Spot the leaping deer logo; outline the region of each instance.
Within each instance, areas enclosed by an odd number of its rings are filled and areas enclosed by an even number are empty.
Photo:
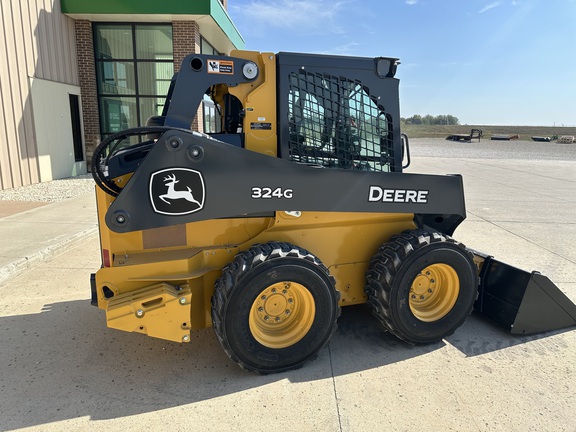
[[[175,184],[180,182],[176,179],[176,175],[173,173],[164,178],[164,183],[168,188],[167,193],[159,196],[161,200],[170,205],[172,203],[168,200],[173,200],[184,199],[188,201],[198,205],[200,207],[202,207],[201,203],[195,199],[189,186],[186,186],[187,190],[175,190]]]
[[[206,192],[203,176],[201,172],[188,168],[176,167],[172,167],[153,172],[150,177],[149,184],[149,195],[150,203],[155,213],[171,216],[185,215],[200,211],[204,208]]]

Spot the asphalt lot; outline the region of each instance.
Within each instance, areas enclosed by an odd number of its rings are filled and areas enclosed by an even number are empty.
[[[534,336],[511,336],[473,314],[455,334],[438,344],[420,347],[409,346],[384,333],[365,307],[344,308],[337,332],[318,358],[297,371],[262,377],[240,370],[223,352],[210,328],[193,334],[191,344],[181,345],[105,328],[104,313],[89,304],[89,274],[100,266],[97,235],[92,236],[0,286],[0,430],[61,431],[120,431],[131,430],[196,431],[372,431],[576,431],[576,328]],[[521,143],[452,143],[436,140],[412,140],[412,164],[408,172],[463,174],[467,197],[468,218],[455,232],[455,237],[469,246],[526,270],[536,269],[549,276],[572,300],[576,302],[576,221],[576,146],[541,144],[515,148]]]

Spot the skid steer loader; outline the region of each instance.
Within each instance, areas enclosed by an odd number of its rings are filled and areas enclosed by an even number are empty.
[[[341,307],[367,303],[387,331],[412,344],[434,343],[453,333],[474,309],[513,333],[526,334],[576,325],[576,306],[544,275],[522,271],[470,249],[450,237],[466,216],[462,178],[457,175],[438,176],[401,173],[410,161],[408,138],[401,135],[396,58],[360,58],[304,54],[233,51],[230,57],[193,54],[187,57],[173,80],[161,115],[149,119],[147,126],[125,130],[105,138],[93,154],[92,171],[96,184],[102,258],[102,267],[91,277],[92,303],[105,311],[108,327],[178,342],[189,342],[191,331],[212,326],[226,354],[244,369],[263,374],[295,369],[315,357],[334,332]],[[204,135],[189,129],[204,99],[213,101],[218,113],[218,132]]]

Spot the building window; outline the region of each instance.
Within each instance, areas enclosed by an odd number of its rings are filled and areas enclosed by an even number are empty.
[[[202,104],[203,120],[204,133],[213,133],[220,132],[220,117],[216,106],[209,96],[205,95],[204,96]],[[216,55],[221,55],[204,37],[201,37],[201,54]]]
[[[219,113],[216,108],[214,102],[207,96],[205,96],[203,102],[203,117],[204,125],[203,125],[205,133],[220,133],[220,117]]]
[[[201,37],[201,54],[217,55],[221,55],[204,37]]]
[[[172,28],[171,24],[109,24],[99,23],[94,25],[95,55],[100,115],[100,130],[103,137],[130,127],[144,126],[150,116],[161,115],[165,99],[174,70],[173,59]]]

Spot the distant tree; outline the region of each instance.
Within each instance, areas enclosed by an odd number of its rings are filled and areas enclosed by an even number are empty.
[[[411,117],[405,118],[401,118],[401,122],[410,125],[418,125],[422,124],[431,125],[459,125],[460,123],[458,118],[452,115],[443,115],[433,116],[429,114],[423,116],[415,114]]]
[[[422,117],[419,115],[413,115],[413,116],[407,119],[407,121],[410,121],[410,124],[418,125],[423,123],[422,121]]]
[[[428,114],[423,117],[422,118],[422,123],[425,124],[429,125],[431,124],[435,124],[436,119],[434,117],[429,114]]]
[[[448,124],[453,125],[459,125],[460,123],[458,118],[454,116],[451,115],[447,115]]]
[[[444,125],[449,124],[448,119],[447,121],[447,116],[443,115],[439,115],[435,117],[435,122],[434,124],[440,125]]]

